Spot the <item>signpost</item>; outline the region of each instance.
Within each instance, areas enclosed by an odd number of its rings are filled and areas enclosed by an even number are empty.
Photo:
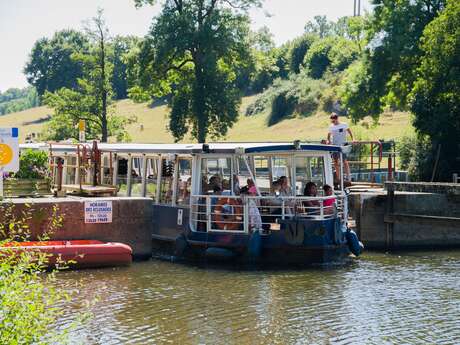
[[[18,132],[18,128],[0,128],[0,198],[4,197],[3,196],[3,177],[4,172],[17,172],[19,169],[19,151]]]
[[[86,141],[85,135],[86,125],[85,120],[79,120],[79,142],[83,143],[84,142]]]

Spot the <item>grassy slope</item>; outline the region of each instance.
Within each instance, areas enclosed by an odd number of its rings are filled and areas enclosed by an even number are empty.
[[[327,114],[318,114],[304,118],[298,117],[285,120],[271,127],[267,127],[266,122],[267,113],[249,117],[242,116],[222,141],[291,141],[297,139],[306,140],[319,140],[325,138],[329,123]],[[150,109],[146,104],[136,104],[128,100],[122,100],[117,103],[117,113],[125,115],[136,115],[138,122],[127,127],[133,142],[155,142],[160,143],[173,142],[172,136],[167,132],[167,106],[158,106]],[[356,137],[363,139],[397,139],[404,135],[413,132],[408,113],[389,113],[381,115],[378,126],[373,126],[372,120],[366,119],[359,124],[351,127]],[[28,124],[45,118],[51,111],[45,107],[38,107],[15,113],[0,116],[0,127],[7,127],[16,126],[20,128],[20,139],[23,143],[26,134],[32,132],[39,132],[44,126],[44,122]],[[254,100],[255,96],[243,98],[242,111]],[[144,127],[141,131],[141,123]],[[186,141],[190,141],[189,137]]]

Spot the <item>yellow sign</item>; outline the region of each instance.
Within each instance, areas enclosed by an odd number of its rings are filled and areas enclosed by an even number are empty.
[[[12,161],[13,157],[13,152],[12,148],[8,145],[6,144],[0,143],[0,166],[6,165],[8,164]]]
[[[79,131],[85,131],[85,120],[79,120]]]

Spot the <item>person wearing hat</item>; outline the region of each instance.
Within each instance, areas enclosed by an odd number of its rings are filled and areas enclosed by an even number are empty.
[[[347,124],[339,122],[339,117],[337,113],[332,113],[330,117],[331,123],[328,134],[327,139],[327,144],[330,144],[338,146],[344,146],[347,142],[347,134],[349,134],[352,141],[354,141],[352,132]],[[333,157],[337,180],[339,180],[339,161],[340,155],[334,152]],[[350,170],[349,165],[346,154],[342,152],[346,177],[349,181],[350,177]]]

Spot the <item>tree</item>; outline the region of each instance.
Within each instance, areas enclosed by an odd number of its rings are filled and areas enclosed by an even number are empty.
[[[314,34],[305,34],[293,40],[289,53],[289,68],[292,73],[299,73],[301,68],[303,64],[304,58],[310,48],[314,42],[318,39],[318,35]]]
[[[305,25],[304,29],[306,33],[315,34],[319,36],[320,38],[324,38],[333,34],[334,32],[334,27],[335,27],[334,23],[329,21],[326,16],[319,16],[319,15],[314,17],[314,21],[310,21]]]
[[[435,148],[441,147],[440,154],[439,177],[444,180],[451,180],[452,173],[460,171],[460,28],[460,3],[455,0],[448,0],[446,8],[425,29],[421,41],[421,49],[423,53],[418,71],[418,77],[411,95],[411,109],[414,114],[414,125],[420,135],[428,135]]]
[[[113,66],[113,72],[111,78],[111,82],[115,97],[115,99],[124,99],[128,97],[128,90],[127,69],[128,67],[126,61],[127,56],[131,50],[135,48],[139,43],[140,39],[134,36],[116,36],[111,43],[111,54],[109,54],[109,60]]]
[[[88,54],[75,54],[71,57],[83,65],[83,77],[78,80],[77,87],[73,89],[67,88],[62,88],[53,93],[49,92],[44,94],[44,103],[54,109],[54,114],[45,132],[48,139],[61,140],[72,138],[78,139],[78,131],[76,126],[80,120],[85,120],[87,125],[86,131],[88,139],[98,138],[103,142],[107,142],[109,136],[115,136],[119,140],[128,140],[127,133],[124,126],[134,120],[120,117],[114,115],[113,94],[110,81],[112,75],[113,65],[109,62],[110,48],[110,37],[103,16],[103,11],[99,9],[97,15],[88,26],[86,30],[92,44]]]
[[[446,0],[373,0],[374,12],[369,23],[368,32],[368,38],[369,42],[365,53],[368,64],[365,69],[365,73],[368,77],[366,89],[373,90],[367,94],[350,96],[355,99],[362,98],[364,102],[374,104],[369,109],[371,113],[360,113],[356,110],[351,110],[356,116],[356,120],[369,115],[376,117],[387,107],[395,109],[408,109],[408,96],[415,82],[417,67],[422,54],[420,47],[420,39],[426,25],[436,18],[445,5]],[[372,97],[371,102],[363,98]]]
[[[52,39],[42,38],[35,43],[25,67],[24,72],[29,83],[35,87],[40,97],[44,95],[45,91],[53,92],[63,87],[74,88],[77,86],[77,81],[83,74],[81,62],[71,58],[74,53],[87,53],[89,48],[89,43],[86,37],[80,32],[73,30],[64,30],[55,33]]]
[[[307,69],[308,73],[312,78],[317,79],[321,78],[331,63],[331,60],[329,55],[332,48],[335,42],[335,37],[326,37],[328,38],[318,40],[314,42],[310,48],[305,56],[304,64]]]
[[[241,95],[236,84],[236,70],[250,59],[249,28],[249,19],[245,11],[250,7],[259,4],[259,0],[164,0],[162,11],[155,19],[139,53],[138,88],[132,89],[130,95],[135,98],[146,95],[157,96],[170,95],[169,105],[171,109],[169,127],[176,140],[180,140],[191,130],[191,135],[200,142],[205,142],[208,135],[215,138],[225,135],[228,129],[237,119]],[[153,4],[154,0],[136,0],[136,5]]]

